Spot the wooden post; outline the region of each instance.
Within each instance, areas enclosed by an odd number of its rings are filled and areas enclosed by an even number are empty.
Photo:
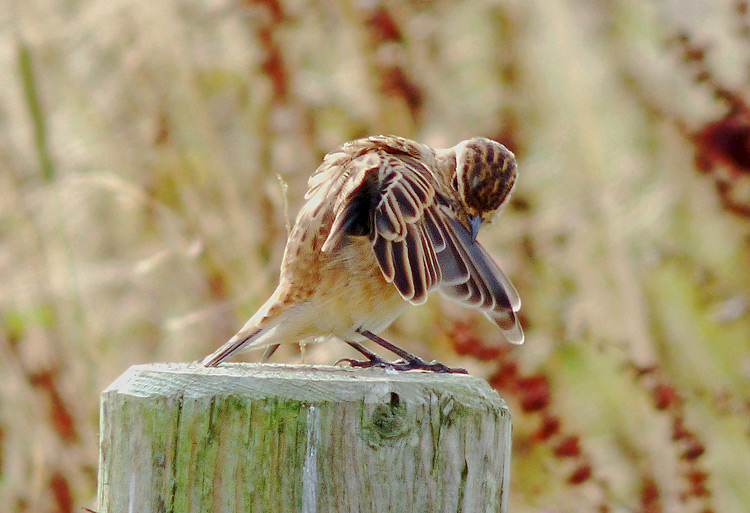
[[[503,512],[507,501],[511,422],[505,402],[482,380],[471,376],[412,372],[391,373],[378,369],[358,370],[297,365],[226,364],[210,370],[193,364],[135,365],[102,393],[100,434],[99,513],[150,512],[368,513]]]

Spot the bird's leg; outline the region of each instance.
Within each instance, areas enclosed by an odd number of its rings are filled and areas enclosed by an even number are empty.
[[[439,373],[455,373],[468,374],[467,370],[460,368],[451,368],[438,361],[428,362],[421,358],[398,347],[367,330],[358,329],[357,332],[384,348],[400,356],[403,360],[389,363],[385,366],[397,370],[426,370]],[[349,342],[348,343],[365,354],[369,360],[369,356]],[[374,354],[365,349],[369,354]],[[375,355],[378,359],[383,360]],[[362,362],[366,364],[369,362]]]

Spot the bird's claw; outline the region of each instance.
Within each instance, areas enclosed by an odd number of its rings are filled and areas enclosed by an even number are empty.
[[[408,361],[404,360],[398,360],[397,362],[393,362],[395,369],[400,371],[411,370],[422,370],[440,373],[469,374],[464,368],[455,368],[449,367],[443,363],[435,360],[428,362],[420,358],[416,358]]]
[[[337,366],[343,363],[347,363],[350,367],[355,368],[371,368],[375,367],[382,368],[388,368],[392,363],[382,359],[376,359],[358,360],[350,358],[343,358],[338,360],[335,364]]]

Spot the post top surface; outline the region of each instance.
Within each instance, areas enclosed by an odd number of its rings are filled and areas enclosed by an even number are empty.
[[[466,406],[483,404],[505,409],[505,404],[493,389],[482,379],[474,376],[455,374],[441,374],[419,371],[396,372],[379,369],[349,369],[331,366],[278,364],[230,363],[214,368],[207,368],[195,363],[158,363],[133,366],[108,387],[103,393],[115,393],[139,397],[160,396],[204,397],[218,395],[232,395],[256,397],[275,397],[309,402],[361,400],[373,395],[379,397],[391,391],[414,396],[422,396],[450,394]]]

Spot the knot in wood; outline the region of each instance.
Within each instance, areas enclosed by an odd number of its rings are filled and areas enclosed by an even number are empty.
[[[391,443],[408,435],[411,430],[408,419],[409,415],[407,402],[403,400],[397,392],[392,391],[383,396],[381,400],[370,407],[363,417],[363,433],[369,445],[373,448]]]

